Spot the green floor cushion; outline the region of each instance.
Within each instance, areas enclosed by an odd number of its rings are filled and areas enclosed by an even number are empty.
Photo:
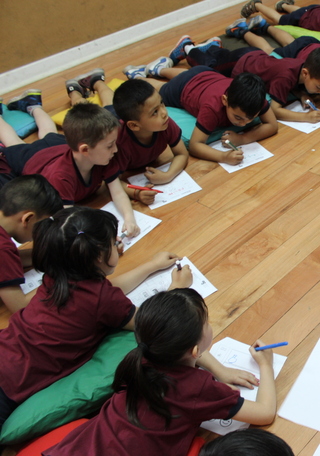
[[[22,139],[26,137],[37,130],[37,127],[33,117],[29,114],[24,112],[18,111],[14,111],[16,110],[11,111],[7,109],[6,105],[2,104],[3,118],[8,124],[12,126],[18,135]]]
[[[314,37],[319,40],[320,40],[320,31],[314,31],[310,30],[300,27],[288,25],[283,26],[279,25],[280,26],[276,26],[276,27],[285,31],[295,38],[297,38],[303,36],[310,36]]]
[[[121,331],[106,337],[99,346],[92,359],[68,376],[63,378],[29,398],[14,411],[5,422],[0,433],[0,444],[9,444],[22,442],[43,434],[64,424],[97,411],[112,393],[111,386],[116,368],[125,355],[136,346],[134,333],[129,331]]]

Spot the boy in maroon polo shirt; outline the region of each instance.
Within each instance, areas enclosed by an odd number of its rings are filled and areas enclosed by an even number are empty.
[[[252,74],[246,74],[233,80],[224,76],[205,66],[199,66],[189,70],[181,68],[174,68],[166,67],[163,57],[148,65],[144,71],[144,75],[156,75],[170,80],[166,82],[148,78],[148,82],[158,90],[165,105],[184,109],[197,118],[196,124],[189,143],[189,150],[191,154],[199,158],[236,165],[242,161],[243,155],[241,148],[234,151],[226,141],[229,140],[234,146],[239,146],[263,139],[276,133],[278,128],[276,120],[265,98],[266,93],[264,84],[260,78]],[[227,127],[221,138],[222,144],[227,148],[225,153],[212,148],[206,143],[210,134],[219,127]],[[228,129],[231,125],[244,127],[252,121],[256,116],[260,116],[261,124],[240,134]],[[131,66],[125,72],[129,78],[143,77],[143,72],[135,72],[135,67]]]
[[[1,253],[0,270],[0,298],[10,311],[14,312],[26,306],[37,290],[35,290],[25,295],[19,286],[25,282],[23,268],[31,265],[31,249],[18,250],[11,238],[13,238],[20,243],[24,243],[32,240],[32,230],[35,223],[42,219],[53,215],[62,208],[62,202],[57,192],[42,175],[30,175],[18,177],[5,184],[0,191],[0,249]]]
[[[169,116],[158,92],[149,84],[142,80],[132,80],[124,82],[113,92],[104,82],[104,69],[97,69],[66,82],[67,91],[72,105],[83,102],[86,91],[98,92],[102,105],[121,119],[121,125],[119,129],[117,140],[118,153],[116,159],[122,172],[143,167],[145,168],[145,176],[151,183],[150,188],[155,184],[162,184],[170,182],[186,167],[188,159],[188,152],[181,138],[181,130]],[[121,181],[124,188],[129,197],[148,205],[154,203],[155,191],[135,190],[127,188],[127,182]],[[168,172],[163,172],[149,165],[161,155],[164,151],[171,152],[173,156]]]
[[[82,103],[71,109],[67,114],[63,124],[64,136],[50,130],[38,140],[31,144],[25,144],[0,115],[0,139],[6,147],[3,151],[2,162],[5,161],[10,170],[0,174],[0,185],[16,176],[36,173],[45,176],[48,180],[58,191],[65,206],[71,205],[95,193],[104,180],[109,189],[112,199],[124,218],[123,231],[127,231],[129,236],[136,236],[140,230],[136,223],[130,201],[123,189],[118,177],[120,173],[119,165],[113,158],[117,151],[116,141],[119,123],[114,116],[96,104],[88,103]],[[20,96],[8,102],[8,109],[15,109],[28,112],[28,106],[33,105],[32,113],[36,121],[38,113],[42,114],[40,122],[52,120],[43,110],[41,104],[41,94],[36,94],[38,99],[34,100],[34,94],[25,93]],[[39,127],[39,132],[43,130]]]

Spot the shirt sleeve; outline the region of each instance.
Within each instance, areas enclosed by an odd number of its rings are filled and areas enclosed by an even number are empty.
[[[182,132],[179,126],[170,118],[169,119],[169,124],[167,130],[167,141],[169,145],[171,148],[176,146],[179,142],[181,138]]]
[[[195,411],[194,415],[197,421],[204,421],[212,419],[230,419],[239,411],[243,404],[244,400],[240,395],[240,391],[231,389],[227,384],[216,381],[212,375],[208,375],[199,394],[198,400],[195,403]]]
[[[121,289],[113,286],[109,280],[106,280],[102,288],[98,312],[98,319],[108,327],[113,328],[122,328],[130,321],[133,316],[135,311],[135,307],[131,300],[125,296]]]
[[[24,273],[22,265],[18,251],[14,244],[13,244],[11,249],[8,248],[1,251],[0,274],[0,288],[11,286],[16,286],[25,283]]]

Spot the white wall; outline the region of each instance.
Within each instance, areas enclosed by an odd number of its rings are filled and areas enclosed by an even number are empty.
[[[134,41],[136,42],[174,27],[194,20],[207,15],[242,2],[242,0],[203,0],[203,1],[134,26],[76,47],[4,73],[0,74],[0,94],[4,94],[19,87],[27,85],[46,77],[100,56],[106,54],[106,48],[110,52],[130,44]]]

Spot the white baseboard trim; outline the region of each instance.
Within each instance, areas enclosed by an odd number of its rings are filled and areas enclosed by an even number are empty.
[[[203,1],[169,13],[106,36],[31,63],[0,74],[0,95],[23,86],[31,84],[39,80],[108,53],[125,46],[162,32],[176,26],[186,23],[215,12],[242,2],[242,0],[203,0]]]

